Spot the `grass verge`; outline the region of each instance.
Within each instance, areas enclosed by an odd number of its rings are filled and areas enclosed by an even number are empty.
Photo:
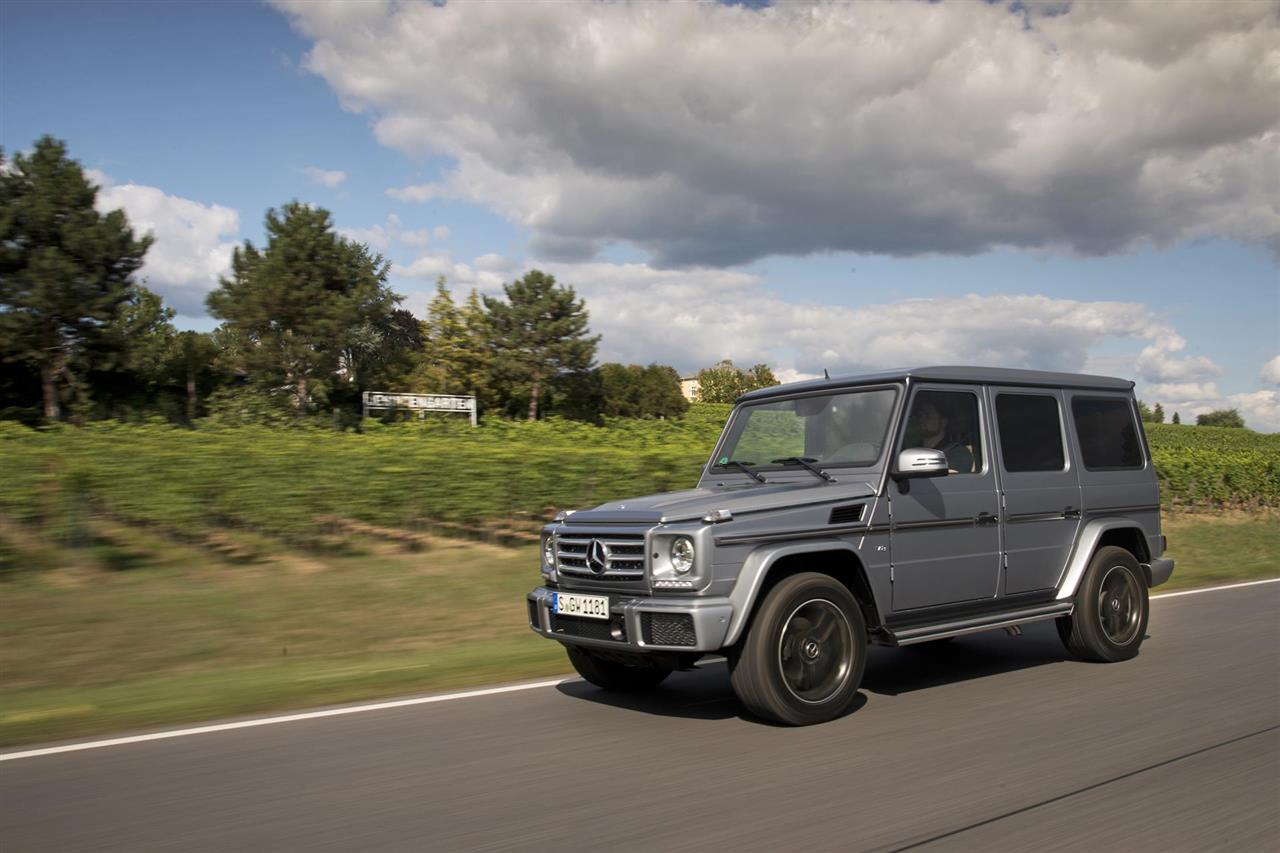
[[[443,540],[424,551],[408,552],[370,540],[353,539],[343,554],[317,555],[278,550],[241,563],[134,528],[98,521],[77,548],[53,545],[14,525],[0,525],[0,745],[11,745],[454,688],[563,673],[569,669],[560,647],[535,636],[526,628],[523,595],[536,581],[536,548],[512,549]],[[1267,515],[1169,516],[1165,525],[1177,570],[1162,591],[1280,575],[1280,518]]]

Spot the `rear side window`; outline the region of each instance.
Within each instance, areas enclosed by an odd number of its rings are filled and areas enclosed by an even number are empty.
[[[997,395],[995,408],[999,430],[1001,454],[1004,469],[1009,472],[1062,471],[1065,467],[1064,445],[1057,399],[1051,396],[1027,394],[1002,394]]]
[[[1143,457],[1131,402],[1124,398],[1075,397],[1072,401],[1072,412],[1081,450],[1083,465],[1089,470],[1117,470],[1142,468]]]

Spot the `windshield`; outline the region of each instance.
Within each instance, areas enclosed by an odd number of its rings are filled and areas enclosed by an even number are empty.
[[[757,467],[784,467],[786,462],[774,462],[791,457],[803,457],[825,467],[845,466],[864,467],[873,465],[881,455],[897,393],[892,387],[743,405],[731,424],[731,431],[715,462],[717,468],[741,463]]]

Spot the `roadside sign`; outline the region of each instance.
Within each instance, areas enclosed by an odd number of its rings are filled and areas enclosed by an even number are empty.
[[[477,411],[476,398],[472,396],[452,395],[365,391],[362,396],[364,418],[369,417],[371,412],[394,410],[416,412],[419,419],[424,418],[427,412],[449,412],[463,414],[469,414],[472,426],[477,426]]]

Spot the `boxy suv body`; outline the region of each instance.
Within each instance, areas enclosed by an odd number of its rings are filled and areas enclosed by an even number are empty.
[[[850,708],[862,676],[868,643],[906,645],[1051,619],[1071,652],[1082,659],[1117,661],[1135,656],[1147,629],[1149,588],[1168,580],[1174,566],[1163,554],[1157,481],[1129,381],[1105,377],[995,368],[933,367],[786,384],[740,397],[695,489],[611,502],[589,510],[562,514],[543,530],[542,585],[527,595],[532,630],[563,643],[581,676],[605,689],[630,690],[651,686],[709,653],[727,656],[735,693],[751,712],[783,723],[804,724],[830,720]]]

